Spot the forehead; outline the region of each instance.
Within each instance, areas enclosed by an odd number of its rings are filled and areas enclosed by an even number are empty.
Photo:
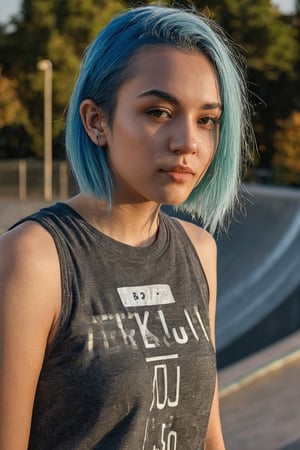
[[[220,102],[219,84],[217,75],[213,65],[205,54],[195,51],[187,51],[165,46],[159,46],[155,47],[146,47],[139,50],[134,56],[129,63],[127,81],[123,84],[128,88],[138,91],[157,89],[176,95],[176,97],[189,98],[199,101]]]

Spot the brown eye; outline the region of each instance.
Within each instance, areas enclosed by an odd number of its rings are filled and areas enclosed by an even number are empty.
[[[210,130],[214,128],[220,123],[220,119],[212,117],[206,116],[204,117],[203,117],[197,122],[201,125],[206,129]]]
[[[170,112],[164,109],[160,108],[153,108],[149,110],[147,110],[147,114],[156,118],[163,119],[167,119],[171,118],[171,116]]]

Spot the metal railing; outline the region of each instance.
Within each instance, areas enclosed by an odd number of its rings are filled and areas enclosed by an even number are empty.
[[[0,160],[0,197],[5,198],[17,198],[20,200],[40,199],[44,198],[44,168],[43,161],[37,160],[14,159],[12,160]],[[65,199],[71,195],[74,195],[77,191],[76,183],[66,161],[53,161],[53,167],[51,193],[51,198]]]

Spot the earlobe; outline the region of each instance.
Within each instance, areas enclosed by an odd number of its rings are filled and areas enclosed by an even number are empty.
[[[93,100],[89,99],[85,99],[80,106],[80,114],[82,122],[86,132],[92,141],[95,145],[104,147],[107,145],[107,141],[105,133],[105,117],[104,113],[100,108]]]

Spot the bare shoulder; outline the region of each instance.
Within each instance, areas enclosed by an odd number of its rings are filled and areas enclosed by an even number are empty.
[[[58,264],[58,259],[54,241],[48,232],[40,225],[32,221],[28,221],[7,232],[0,237],[0,267],[9,271],[13,270],[14,271],[22,267],[22,270],[28,271],[28,269],[33,269],[39,272],[39,275],[42,275],[43,269],[48,268],[45,275],[51,276],[51,270]],[[1,266],[2,263],[5,267]]]
[[[54,243],[50,235],[38,224],[31,222],[26,222],[1,236],[0,241],[0,391],[0,448],[6,448],[23,449],[27,448],[30,425],[35,392],[46,348],[54,334],[60,307],[60,272],[58,258]]]
[[[0,236],[0,244],[1,248],[6,248],[10,249],[14,253],[9,253],[14,256],[17,251],[19,256],[23,253],[26,254],[28,250],[34,251],[43,250],[45,246],[49,246],[48,248],[49,250],[52,244],[52,239],[48,232],[40,225],[33,221],[28,221],[19,225]]]
[[[11,303],[23,301],[17,306],[27,305],[31,304],[34,308],[34,303],[38,303],[39,308],[37,310],[54,316],[58,313],[60,302],[60,270],[58,257],[54,242],[50,235],[43,227],[36,223],[28,221],[9,231],[0,237],[0,272],[1,302],[9,298]]]
[[[216,257],[217,248],[215,240],[211,234],[207,231],[201,227],[193,223],[179,219],[177,219],[180,223],[184,229],[194,246],[201,260],[209,258],[215,261]]]
[[[217,280],[217,248],[216,243],[212,235],[208,232],[195,224],[185,221],[179,220],[184,229],[194,246],[198,255],[208,283],[209,291],[210,318],[213,340],[214,342],[214,320],[216,304]]]

